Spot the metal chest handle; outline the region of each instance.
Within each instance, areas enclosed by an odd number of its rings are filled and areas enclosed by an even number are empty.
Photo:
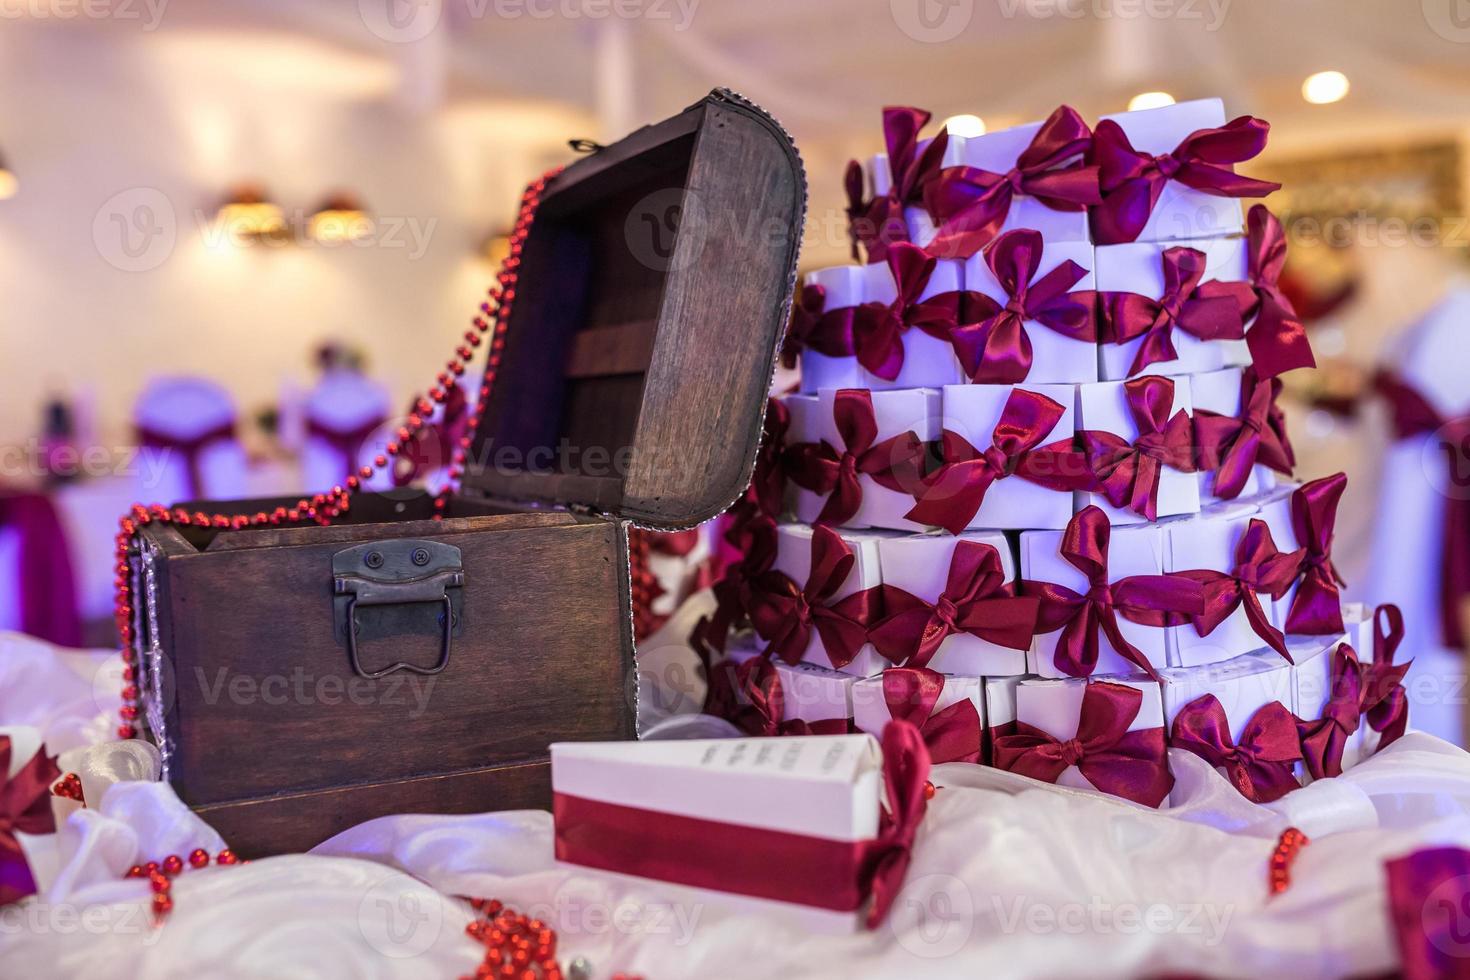
[[[355,673],[367,679],[376,679],[403,670],[422,675],[436,675],[448,667],[457,617],[449,589],[463,587],[465,579],[458,549],[433,542],[397,541],[358,546],[338,553],[333,558],[334,594],[347,599],[339,614],[339,626],[345,637],[350,663]],[[440,655],[434,667],[424,667],[400,660],[377,671],[364,670],[360,660],[357,639],[357,607],[433,603],[441,605],[443,625]],[[428,572],[417,577],[406,577],[411,571]]]

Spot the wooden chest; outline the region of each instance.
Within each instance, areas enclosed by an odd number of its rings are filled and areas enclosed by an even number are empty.
[[[517,295],[505,327],[503,356],[461,482],[439,521],[425,494],[358,495],[337,524],[218,530],[155,521],[139,530],[131,556],[134,636],[144,719],[178,795],[246,856],[301,850],[372,816],[409,812],[466,812],[547,806],[550,798],[548,744],[554,741],[634,738],[636,711],[626,521],[661,530],[689,527],[722,512],[748,483],[792,285],[806,190],[799,160],[787,135],[759,108],[721,89],[676,116],[575,161],[547,184],[523,248]],[[255,502],[188,504],[213,513],[254,513],[268,506]]]

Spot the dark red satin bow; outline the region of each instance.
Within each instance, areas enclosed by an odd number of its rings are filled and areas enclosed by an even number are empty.
[[[1017,194],[1029,195],[1055,211],[1079,211],[1101,202],[1097,168],[1081,162],[1091,143],[1091,132],[1077,111],[1062,105],[1047,119],[1009,172],[998,173],[968,166],[946,168],[926,185],[924,199],[939,228],[929,247],[935,254],[968,258],[997,236]]]
[[[1233,740],[1225,711],[1214,694],[1205,694],[1185,706],[1175,718],[1170,735],[1170,745],[1201,757],[1212,766],[1224,769],[1229,780],[1245,798],[1257,803],[1269,803],[1300,787],[1294,773],[1294,764],[1302,758],[1295,717],[1277,700],[1255,711],[1238,742]]]
[[[711,614],[698,620],[691,636],[691,644],[709,669],[712,657],[704,655],[705,651],[723,653],[731,629],[748,617],[751,604],[751,583],[769,572],[777,554],[776,524],[770,517],[759,514],[730,532],[741,555],[740,559],[730,565],[712,587],[716,605]]]
[[[1138,374],[1151,364],[1176,360],[1178,355],[1172,339],[1173,330],[1179,329],[1203,341],[1240,339],[1245,335],[1239,300],[1228,283],[1217,280],[1200,282],[1206,271],[1207,257],[1198,250],[1180,246],[1167,249],[1161,255],[1164,283],[1162,295],[1157,298],[1129,292],[1106,292],[1099,294],[1102,317],[1100,336],[1106,343],[1121,344],[1143,337],[1128,371],[1129,376]]]
[[[14,748],[10,735],[0,735],[0,824],[0,908],[37,892],[35,881],[16,833],[38,835],[54,833],[56,829],[50,798],[50,786],[62,776],[54,757],[48,756],[42,748],[11,777],[4,778],[9,772]]]
[[[1024,651],[1029,647],[1036,621],[1037,603],[1033,598],[1016,596],[1013,587],[1006,582],[1001,558],[992,544],[962,539],[956,543],[943,592],[932,605],[906,591],[886,584],[881,587],[881,606],[886,617],[870,630],[869,641],[889,661],[915,668],[926,667],[947,636],[962,632],[1001,646]]]
[[[771,737],[780,736],[833,735],[847,734],[850,730],[848,719],[826,719],[809,722],[800,718],[786,719],[785,714],[785,695],[778,671],[768,658],[755,657],[740,665],[736,672],[739,688],[752,710],[752,725],[748,730],[754,735]]]
[[[1204,592],[1199,582],[1180,575],[1137,575],[1109,583],[1108,564],[1110,525],[1104,512],[1091,505],[1073,517],[1063,536],[1060,552],[1064,559],[1084,574],[1090,583],[1086,595],[1053,583],[1028,580],[1022,582],[1021,593],[1039,599],[1037,634],[1046,634],[1061,629],[1054,656],[1055,667],[1071,677],[1091,676],[1098,661],[1100,629],[1107,637],[1114,650],[1156,680],[1158,672],[1143,653],[1126,640],[1120,628],[1118,616],[1138,624],[1158,627],[1177,625],[1204,614]]]
[[[1128,731],[1142,704],[1142,692],[1132,687],[1109,683],[1088,683],[1082,700],[1076,737],[1063,741],[1024,722],[1016,722],[1016,733],[995,736],[993,747],[996,767],[1048,782],[1054,783],[1067,768],[1074,765],[1094,787],[1107,793],[1156,807],[1166,799],[1174,781],[1167,767],[1165,738],[1162,727]]]
[[[945,676],[926,668],[903,667],[885,670],[882,675],[883,695],[891,718],[914,725],[921,732],[932,763],[959,762],[979,763],[981,750],[981,726],[979,713],[971,700],[964,698],[939,711],[934,711],[945,685]]]
[[[1453,419],[1444,417],[1422,394],[1389,372],[1383,371],[1374,378],[1374,388],[1389,402],[1396,438],[1401,439],[1430,435],[1438,442],[1448,460],[1447,478],[1450,482],[1444,497],[1444,516],[1439,583],[1440,617],[1443,642],[1446,646],[1464,649],[1466,638],[1461,618],[1461,609],[1470,592],[1470,493],[1466,492],[1466,474],[1470,474],[1470,414]]]
[[[789,478],[799,486],[818,494],[829,495],[815,523],[826,525],[843,525],[855,516],[861,504],[863,492],[859,477],[867,476],[884,488],[911,495],[920,484],[925,448],[918,436],[911,430],[881,442],[876,442],[878,430],[870,392],[865,389],[844,389],[836,392],[834,399],[834,422],[844,445],[841,452],[826,442],[796,444],[790,447],[787,463]]]
[[[928,111],[905,107],[886,107],[882,113],[888,164],[892,177],[889,193],[864,201],[861,167],[854,160],[849,163],[844,182],[848,200],[849,235],[853,240],[853,257],[857,258],[857,243],[861,242],[866,249],[868,263],[884,261],[890,248],[896,243],[909,241],[903,211],[905,206],[922,206],[925,186],[938,175],[947,147],[948,130],[941,131],[920,152],[918,134],[931,117]]]
[[[866,926],[871,929],[882,922],[900,891],[910,862],[913,843],[927,807],[927,788],[931,765],[923,736],[913,725],[900,720],[888,723],[882,734],[883,769],[887,806],[880,821],[879,836],[873,843],[870,892],[873,900],[866,919]]]
[[[1336,570],[1331,557],[1332,541],[1338,505],[1347,481],[1344,474],[1340,473],[1302,485],[1293,493],[1291,501],[1292,522],[1295,535],[1303,550],[1300,572],[1301,580],[1287,616],[1285,632],[1289,634],[1323,635],[1343,632],[1339,586],[1346,584]]]
[[[845,357],[854,355],[853,327],[856,307],[850,306],[826,310],[826,289],[818,284],[807,284],[801,289],[793,303],[791,314],[782,347],[782,363],[788,368],[796,368],[798,355],[808,349],[828,357]]]
[[[1315,360],[1306,331],[1291,302],[1279,285],[1286,258],[1286,241],[1280,221],[1262,204],[1256,204],[1248,212],[1248,282],[1243,296],[1242,319],[1247,323],[1254,322],[1245,335],[1256,372],[1263,378],[1271,378],[1293,369],[1316,367]]]
[[[1124,391],[1130,414],[1140,434],[1131,444],[1115,433],[1102,430],[1083,430],[1079,435],[1088,464],[1099,489],[1114,507],[1130,509],[1152,521],[1157,519],[1157,497],[1163,466],[1188,473],[1196,469],[1193,431],[1189,415],[1182,409],[1170,416],[1176,385],[1170,377],[1147,376],[1124,382]]]
[[[1204,128],[1191,133],[1173,151],[1156,156],[1135,150],[1121,126],[1114,120],[1102,120],[1095,129],[1088,161],[1098,166],[1102,202],[1090,211],[1094,243],[1101,245],[1133,242],[1141,234],[1167,182],[1173,180],[1200,192],[1229,197],[1260,197],[1279,189],[1280,184],[1237,175],[1232,165],[1256,157],[1266,145],[1269,123],[1243,115],[1218,128]]]
[[[773,569],[754,578],[750,585],[749,614],[757,633],[769,642],[769,649],[789,663],[798,663],[808,646],[814,629],[832,665],[839,668],[848,665],[866,643],[867,627],[872,618],[876,590],[864,590],[834,603],[831,599],[851,575],[856,559],[850,547],[833,530],[820,526],[814,528],[810,571],[806,583],[800,586],[784,573]]]
[[[1304,764],[1308,772],[1317,779],[1342,775],[1342,761],[1347,739],[1358,730],[1364,693],[1363,668],[1352,647],[1341,642],[1331,655],[1329,698],[1317,719],[1296,719]]]
[[[911,328],[918,328],[942,340],[950,340],[955,327],[962,294],[958,291],[950,291],[924,300],[920,299],[937,265],[937,259],[920,247],[907,243],[893,243],[886,252],[886,262],[897,287],[897,296],[891,303],[867,302],[856,308],[853,324],[853,343],[859,363],[867,370],[888,381],[896,380],[904,362],[903,335]]]
[[[763,435],[757,454],[748,496],[763,514],[775,516],[785,511],[787,472],[785,461],[786,445],[790,422],[789,411],[783,402],[775,398],[769,398],[763,423]]]
[[[1413,660],[1397,665],[1392,662],[1405,633],[1402,614],[1396,605],[1384,604],[1376,608],[1374,616],[1375,637],[1371,663],[1364,665],[1362,710],[1370,727],[1381,735],[1379,748],[1389,745],[1405,733],[1408,719],[1408,697],[1402,682]]]
[[[1041,445],[1066,412],[1061,405],[1040,393],[1015,387],[1011,392],[992,434],[992,445],[982,452],[957,433],[945,429],[941,436],[942,464],[924,478],[914,507],[904,516],[914,522],[942,527],[954,534],[962,532],[974,518],[994,481],[1014,476],[1051,490],[1070,491],[1091,488],[1093,481],[1085,457],[1071,449],[1071,438]]]
[[[1194,417],[1194,430],[1200,458],[1200,469],[1214,474],[1212,492],[1217,498],[1234,499],[1240,495],[1257,461],[1289,476],[1294,467],[1295,457],[1285,427],[1284,415],[1276,402],[1283,385],[1279,378],[1261,378],[1252,366],[1242,372],[1240,416],[1233,417],[1197,408]]]
[[[1277,600],[1288,591],[1295,578],[1301,559],[1301,552],[1283,553],[1278,550],[1266,522],[1252,518],[1237,545],[1233,572],[1223,573],[1208,569],[1187,570],[1176,573],[1199,581],[1204,589],[1205,613],[1192,620],[1200,637],[1206,637],[1238,608],[1243,608],[1247,619],[1256,635],[1289,662],[1294,662],[1286,646],[1284,636],[1272,623],[1259,598],[1259,593],[1265,593]]]
[[[1031,368],[1033,359],[1032,345],[1024,325],[1031,320],[1072,339],[1091,342],[1097,340],[1096,293],[1090,290],[1068,291],[1089,273],[1072,260],[1064,261],[1037,279],[1045,243],[1038,232],[1027,229],[1008,232],[994,241],[984,256],[988,267],[1008,296],[1004,305],[983,294],[966,292],[965,323],[953,331],[951,340],[968,376],[975,383],[1012,384],[1025,380]]]

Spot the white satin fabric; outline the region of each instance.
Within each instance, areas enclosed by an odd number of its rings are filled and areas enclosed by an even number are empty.
[[[1172,805],[1161,812],[980,767],[952,764],[935,768],[937,792],[920,833],[906,884],[887,922],[874,932],[840,938],[805,935],[775,914],[730,913],[716,900],[679,898],[668,888],[555,865],[548,814],[523,811],[462,816],[398,815],[364,823],[303,854],[264,859],[243,866],[185,870],[172,886],[174,909],[162,926],[151,925],[147,882],[122,878],[131,864],[225,845],[162,784],[142,779],[156,771],[156,758],[140,743],[103,744],[115,706],[99,704],[86,677],[104,658],[0,636],[0,723],[32,726],[10,731],[17,744],[46,737],[70,749],[62,769],[81,773],[89,808],[70,813],[57,834],[23,839],[42,893],[0,912],[0,977],[455,977],[473,970],[482,949],[462,932],[472,913],[454,895],[496,896],[559,930],[563,964],[584,956],[598,978],[620,970],[658,978],[729,976],[1045,976],[1128,977],[1169,972],[1309,977],[1380,973],[1393,969],[1396,957],[1386,912],[1382,861],[1432,843],[1470,844],[1470,754],[1416,732],[1342,777],[1313,784],[1266,808],[1245,802],[1216,772],[1185,752],[1170,755],[1177,781]],[[1313,839],[1294,866],[1292,887],[1275,898],[1267,893],[1267,862],[1281,829],[1297,825]],[[672,676],[676,643],[668,641],[650,683]],[[688,707],[689,692],[658,703]]]

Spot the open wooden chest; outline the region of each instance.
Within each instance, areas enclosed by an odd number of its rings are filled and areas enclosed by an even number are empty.
[[[336,524],[227,530],[155,522],[141,529],[131,556],[134,637],[144,718],[177,793],[245,856],[302,850],[360,821],[389,813],[499,810],[549,805],[549,742],[635,737],[636,701],[626,524],[677,530],[711,518],[733,502],[748,482],[792,287],[806,191],[799,159],[789,138],[764,111],[721,89],[669,120],[649,126],[570,165],[547,185],[524,245],[516,300],[506,325],[502,358],[461,482],[439,521],[428,496],[357,494],[348,515]],[[217,513],[250,513],[264,506],[258,502],[191,504]]]

